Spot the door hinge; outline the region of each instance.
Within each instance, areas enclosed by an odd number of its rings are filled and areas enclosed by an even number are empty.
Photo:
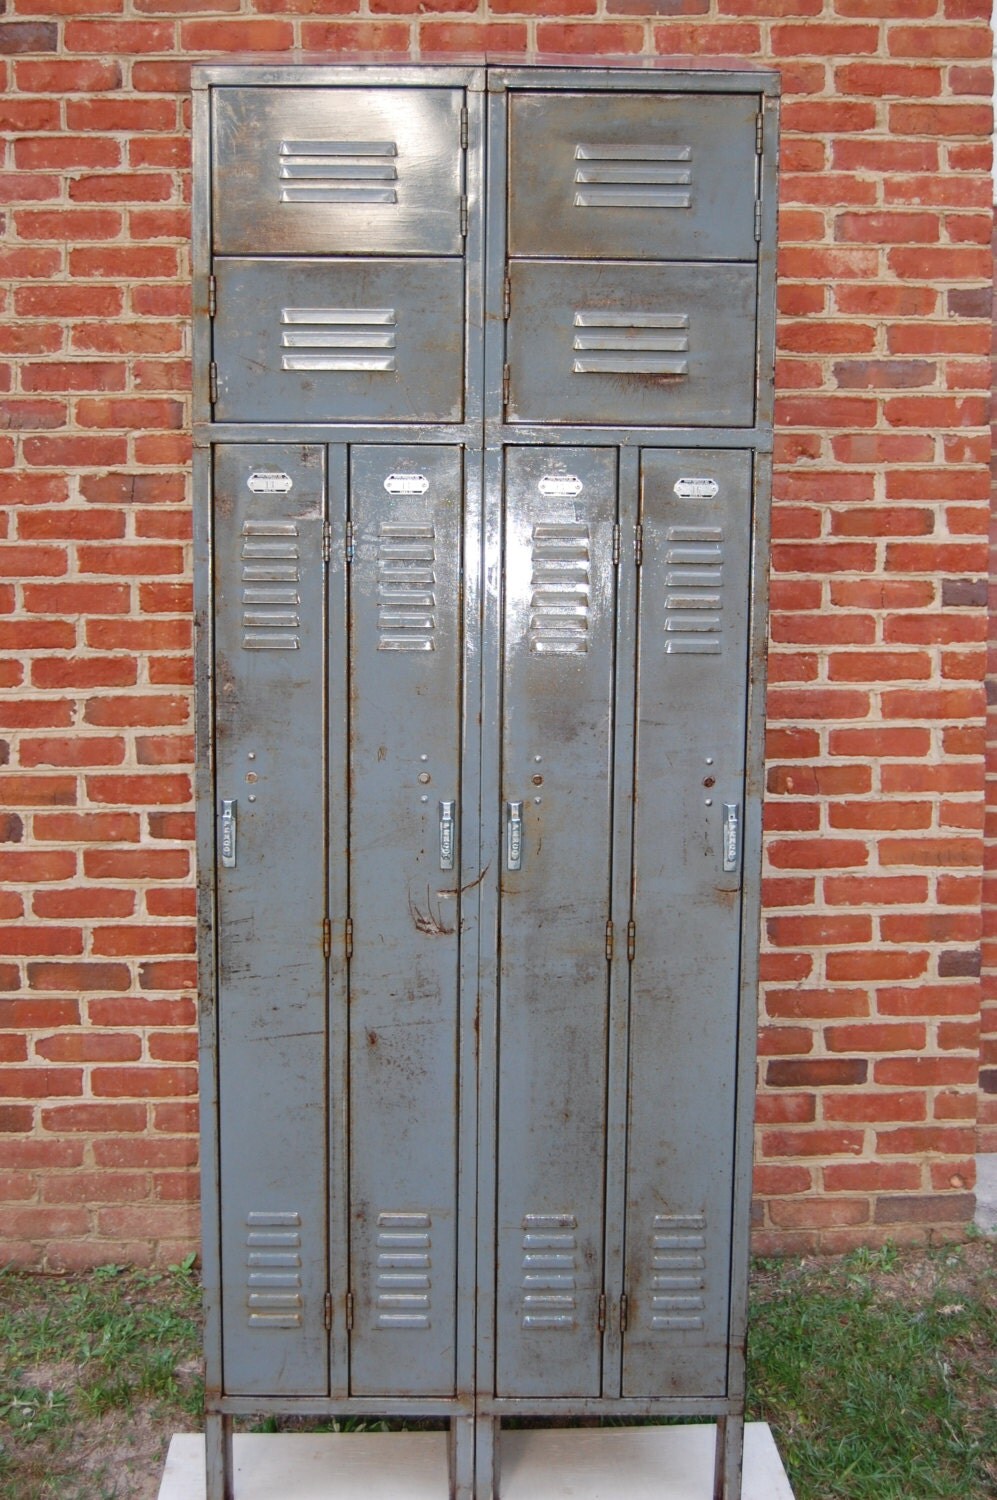
[[[756,116],[755,148],[757,154],[761,155],[763,151],[764,121],[764,113],[760,111]]]
[[[634,920],[629,920],[627,928],[627,957],[629,962],[633,962],[635,956],[636,938],[636,928]]]
[[[754,218],[754,235],[756,242],[760,242],[762,237],[762,205],[761,200],[756,200]]]
[[[352,1292],[347,1292],[345,1299],[345,1319],[347,1331],[352,1331],[354,1320],[354,1297]]]
[[[605,1292],[601,1292],[598,1299],[597,1328],[599,1333],[604,1333],[606,1329],[607,1307],[607,1298]]]
[[[468,145],[468,111],[466,107],[461,107],[459,115],[460,141],[460,148],[466,150]]]
[[[510,367],[508,363],[503,366],[502,389],[502,394],[503,406],[508,405],[510,394],[511,376]]]
[[[506,274],[503,283],[503,317],[505,321],[509,319],[511,311],[511,278]]]
[[[624,1292],[620,1297],[619,1310],[619,1324],[621,1332],[626,1332],[628,1323],[628,1300],[627,1296]]]
[[[345,560],[347,564],[352,563],[354,556],[354,529],[352,521],[347,521],[345,528],[344,549]]]
[[[612,960],[614,953],[614,925],[612,919],[606,921],[605,938],[605,954],[608,961]]]
[[[332,945],[332,936],[331,921],[327,916],[322,923],[322,938],[323,956],[327,960],[331,957]]]
[[[461,195],[460,202],[460,232],[461,236],[466,236],[468,228],[468,199],[466,195]]]
[[[618,523],[614,523],[612,537],[612,562],[615,567],[620,564],[621,538],[620,527]]]
[[[212,360],[209,365],[209,400],[212,405],[216,404],[218,400],[218,379],[217,366],[216,362]]]
[[[331,523],[326,519],[322,524],[322,556],[323,562],[327,563],[331,560],[332,530]]]
[[[216,315],[217,309],[217,285],[216,276],[212,274],[208,278],[208,316],[213,319]]]
[[[327,1331],[331,1331],[333,1322],[333,1299],[330,1292],[325,1292],[323,1303],[324,1317],[324,1326]]]
[[[637,567],[641,567],[643,562],[643,527],[641,523],[637,523],[635,527],[634,546],[635,563]]]
[[[353,923],[351,918],[347,918],[345,922],[344,944],[345,948],[345,958],[350,959],[353,953]]]

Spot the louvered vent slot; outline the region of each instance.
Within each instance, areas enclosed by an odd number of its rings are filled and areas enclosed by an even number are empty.
[[[392,204],[397,202],[396,143],[391,141],[305,141],[283,140],[280,146],[280,200],[287,203]]]
[[[376,372],[395,370],[396,314],[394,309],[286,307],[282,309],[281,368],[288,371],[311,370]]]
[[[656,1215],[653,1222],[652,1265],[651,1327],[658,1330],[695,1330],[704,1328],[706,1223],[703,1214],[685,1216]]]
[[[431,1215],[418,1212],[383,1212],[378,1215],[375,1310],[377,1327],[388,1329],[421,1329],[430,1327],[431,1295]]]
[[[683,376],[688,373],[689,319],[687,314],[652,311],[614,312],[595,310],[577,310],[574,315],[574,358],[573,369],[575,373]]]
[[[245,650],[298,650],[301,643],[298,633],[300,623],[298,527],[293,521],[245,521],[241,554],[242,568],[242,645]]]
[[[575,151],[575,205],[587,207],[686,209],[692,206],[692,147],[683,145],[676,146],[641,144],[578,144]]]
[[[378,650],[429,652],[435,650],[436,612],[435,579],[435,528],[431,525],[382,523],[380,527],[378,562]]]
[[[295,1211],[252,1211],[247,1216],[247,1322],[253,1330],[301,1328],[303,1320],[303,1302],[301,1278],[301,1216]]]
[[[722,647],[722,633],[724,534],[722,527],[700,526],[673,526],[668,529],[666,550],[665,649],[667,654],[720,654]]]
[[[591,605],[590,533],[587,525],[575,523],[536,523],[533,528],[529,645],[531,653],[539,655],[578,655],[588,653]]]
[[[523,1218],[522,1265],[522,1327],[529,1329],[569,1329],[577,1324],[576,1278],[577,1264],[577,1218],[573,1215],[528,1215]]]

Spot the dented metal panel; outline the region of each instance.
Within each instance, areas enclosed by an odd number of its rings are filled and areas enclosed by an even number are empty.
[[[440,422],[460,420],[463,408],[463,271],[461,261],[219,259],[216,263],[215,363],[218,371],[214,413],[219,420]]]
[[[510,255],[653,260],[673,259],[754,260],[757,250],[754,228],[756,98],[750,95],[624,93],[540,92],[515,93],[510,102],[509,157],[509,247]]]
[[[350,1388],[356,1393],[448,1394],[454,1390],[455,1251],[457,1202],[458,1002],[461,873],[451,829],[444,848],[440,804],[458,801],[461,682],[460,583],[462,468],[459,449],[371,446],[352,450],[350,512],[355,545],[350,570],[350,913],[354,929],[350,977],[350,1210],[354,1305]]]
[[[616,454],[611,449],[509,448],[506,452],[501,816],[505,819],[505,857],[500,875],[499,1061],[498,1112],[497,1388],[500,1394],[582,1396],[600,1392],[599,1294],[602,1290],[608,972],[605,929],[609,914],[615,607]]]
[[[509,370],[507,417],[510,422],[711,426],[745,426],[753,422],[756,272],[751,266],[521,260],[510,263],[511,305],[506,356]]]
[[[324,673],[325,610],[321,539],[325,508],[325,450],[321,447],[219,447],[215,457],[215,755],[220,865],[218,880],[218,1019],[225,1381],[227,1390],[272,1394],[328,1390],[328,1348],[321,1320],[326,1285],[326,977],[321,927],[325,909],[322,684]]]
[[[364,88],[314,89],[285,88],[224,88],[216,91],[213,112],[214,248],[225,255],[358,254],[460,255],[463,247],[460,218],[463,171],[460,114],[463,96],[459,89]]]
[[[743,808],[753,459],[748,452],[643,452],[640,513],[644,553],[639,579],[634,886],[635,945],[632,967],[626,1265],[628,1320],[624,1341],[623,1394],[725,1394],[726,1380],[741,897],[740,839],[732,833]]]

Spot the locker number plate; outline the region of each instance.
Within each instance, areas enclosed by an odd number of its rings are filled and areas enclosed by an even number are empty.
[[[545,475],[539,481],[538,487],[540,494],[549,497],[575,497],[583,491],[583,483],[577,475]]]
[[[681,499],[712,499],[719,493],[719,485],[714,479],[703,477],[683,477],[676,481],[674,488],[675,495]]]
[[[429,488],[429,480],[425,475],[416,473],[411,474],[391,473],[384,479],[383,487],[387,493],[393,495],[423,495]]]
[[[247,480],[247,486],[254,494],[286,494],[293,488],[293,481],[291,476],[282,471],[273,472],[257,470],[250,474]]]

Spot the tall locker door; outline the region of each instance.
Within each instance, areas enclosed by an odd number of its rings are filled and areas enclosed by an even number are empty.
[[[323,954],[325,859],[323,694],[325,606],[322,530],[325,511],[325,449],[318,446],[219,446],[215,456],[215,740],[218,843],[218,1006],[224,1379],[226,1390],[269,1395],[323,1393],[328,1389],[328,1341],[323,1316],[327,1261],[325,1100],[327,1088],[326,966]]]
[[[455,1379],[455,1255],[457,1200],[459,861],[461,642],[460,638],[462,463],[456,448],[385,446],[352,449],[350,474],[354,558],[350,570],[350,909],[353,949],[350,964],[350,1238],[354,1314],[351,1341],[351,1389],[354,1394],[443,1395],[453,1392]]]
[[[751,454],[692,451],[642,454],[641,514],[643,555],[639,584],[634,911],[636,942],[631,989],[630,1102],[624,1287],[628,1298],[623,1370],[624,1396],[722,1396],[726,1380],[740,929],[740,830],[743,795],[752,483]]]
[[[512,448],[506,454],[502,717],[498,1138],[497,1391],[502,1396],[595,1396],[601,1383],[598,1313],[602,1278],[607,1058],[608,1049],[606,927],[609,918],[616,571],[613,550],[617,479],[615,451],[589,448]]]

